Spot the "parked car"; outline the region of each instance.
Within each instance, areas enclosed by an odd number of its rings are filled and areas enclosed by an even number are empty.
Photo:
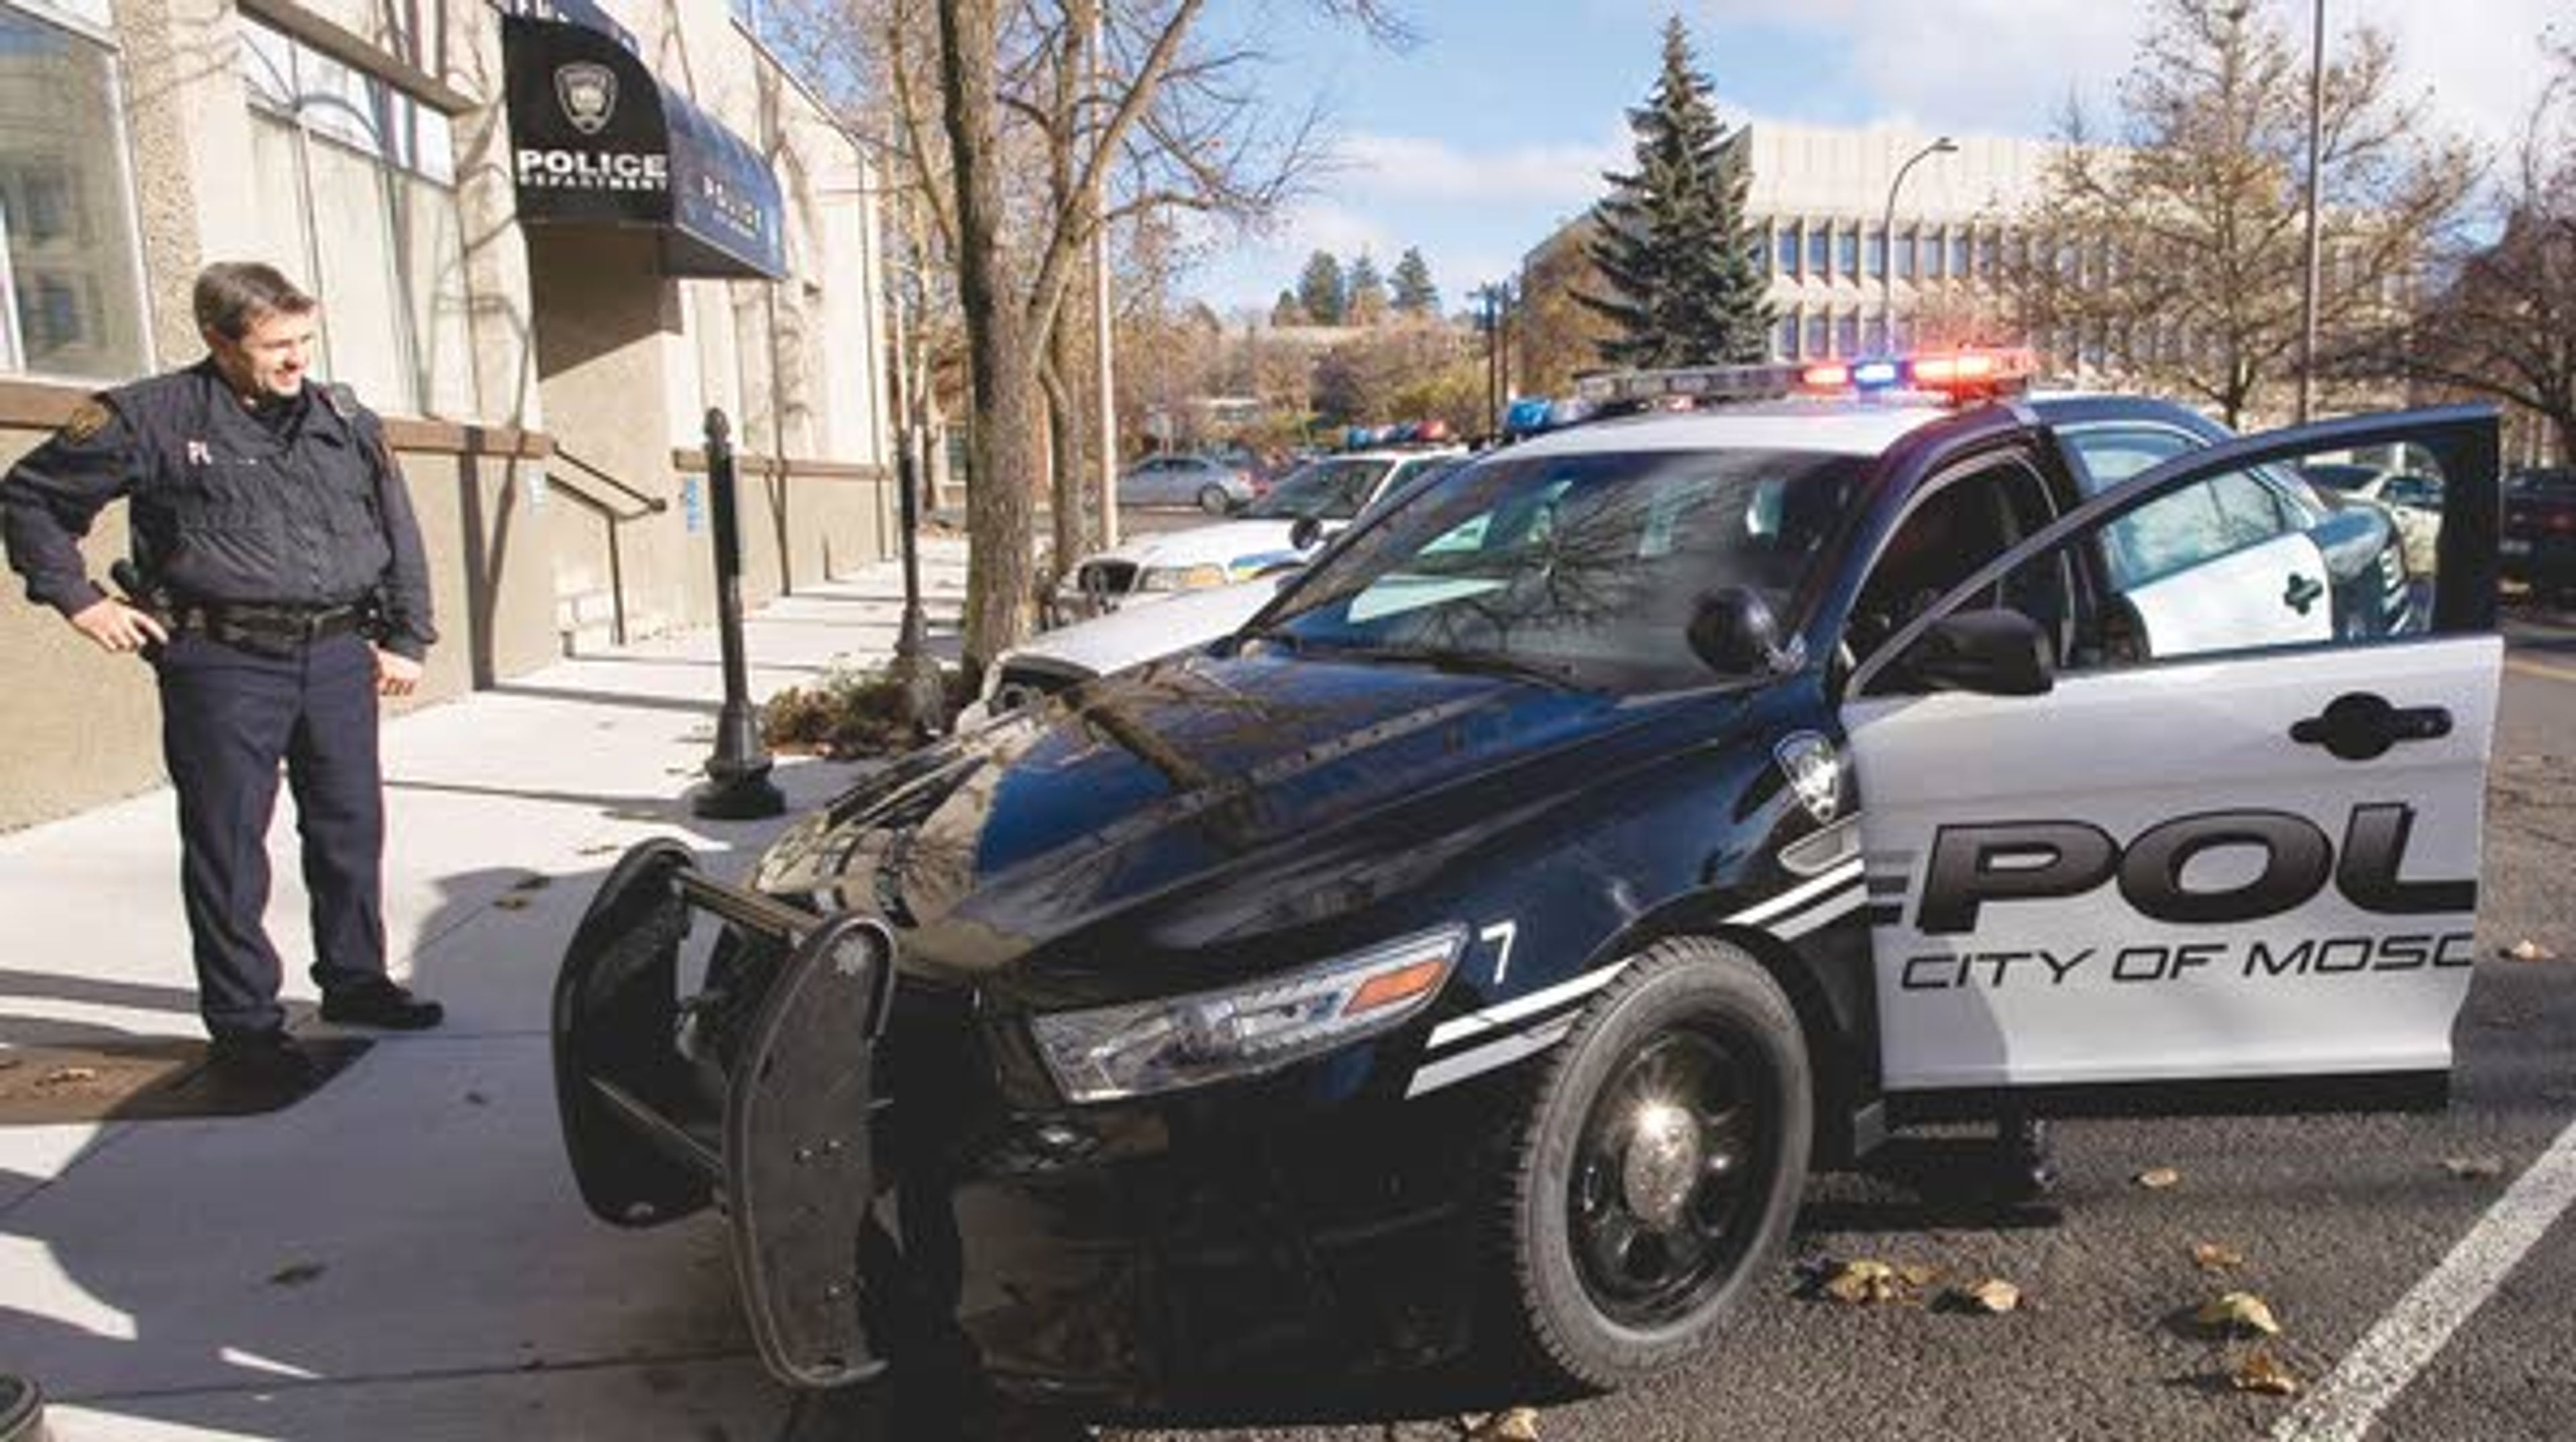
[[[2504,486],[2500,569],[2506,578],[2527,584],[2536,592],[2553,597],[2576,592],[2576,467],[2522,469],[2509,478]]]
[[[1453,465],[1467,454],[1462,447],[1367,451],[1315,460],[1282,477],[1268,492],[1221,523],[1135,537],[1113,550],[1086,557],[1069,570],[1048,603],[1049,622],[1059,624],[1098,615],[1130,603],[1161,598],[1178,592],[1226,585],[1291,562],[1356,516],[1375,498],[1392,493],[1426,471]]]
[[[2367,504],[2385,510],[2401,538],[2404,558],[2410,570],[2428,575],[2434,566],[2434,546],[2439,529],[2442,489],[2439,479],[2350,462],[2307,464],[2300,471],[2335,505]]]
[[[1257,491],[1248,468],[1207,456],[1168,454],[1148,457],[1129,468],[1118,480],[1118,494],[1121,505],[1154,506],[1194,506],[1211,514],[1223,514],[1256,498]]]
[[[594,1213],[623,1227],[665,1224],[721,1200],[745,1314],[767,1367],[803,1387],[868,1376],[886,1338],[954,1334],[1001,1387],[1117,1408],[1236,1396],[1246,1380],[1424,1368],[1477,1346],[1529,1360],[1526,1384],[1624,1385],[1682,1365],[1763,1294],[1813,1170],[1865,1155],[1893,1126],[1995,1114],[2440,1106],[2473,960],[2483,779],[2497,694],[2495,416],[2471,407],[2344,420],[2240,439],[2154,400],[1989,404],[1748,402],[1581,425],[1498,451],[1406,495],[1326,550],[1225,643],[1105,679],[899,761],[790,828],[739,881],[718,880],[678,841],[646,842],[613,868],[567,950],[553,1008],[557,1088],[575,1179]],[[2320,514],[2289,504],[2301,457],[2407,442],[2438,463],[2447,491],[2438,605],[2393,615],[2349,549],[2389,537],[2365,512]],[[1768,367],[1608,378],[1610,397],[1759,393]]]

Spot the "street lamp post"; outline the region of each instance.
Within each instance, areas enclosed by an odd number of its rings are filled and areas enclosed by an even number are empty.
[[[1900,189],[1908,173],[1919,162],[1933,155],[1955,153],[1960,147],[1947,135],[1939,137],[1904,161],[1895,172],[1887,193],[1883,215],[1881,237],[1882,325],[1883,349],[1890,354],[1897,350],[1893,298],[1893,284],[1895,265],[1893,218]]]

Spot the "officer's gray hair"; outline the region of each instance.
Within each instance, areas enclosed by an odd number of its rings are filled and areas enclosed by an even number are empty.
[[[316,309],[318,303],[273,266],[255,262],[221,262],[207,265],[194,282],[193,311],[201,329],[230,340],[241,340],[253,326],[270,315],[307,315]]]

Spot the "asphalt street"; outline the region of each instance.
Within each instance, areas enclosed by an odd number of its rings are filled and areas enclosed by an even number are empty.
[[[2566,1437],[2576,1425],[2576,1223],[2518,1209],[2542,1233],[2445,1339],[2411,1334],[2429,1360],[2402,1376],[2365,1433],[2300,1407],[2366,1337],[2375,1358],[2412,1355],[2375,1327],[2455,1250],[2576,1119],[2576,677],[2576,616],[2515,609],[2507,625],[2509,646],[2491,787],[2478,971],[2456,1037],[2460,1069],[2446,1115],[2082,1122],[2056,1128],[2063,1181],[2054,1208],[2016,1214],[1910,1187],[1883,1172],[1939,1173],[1966,1138],[1918,1139],[1875,1175],[1821,1177],[1811,1185],[1791,1255],[1725,1340],[1689,1370],[1649,1389],[1539,1408],[1537,1433],[1551,1442],[1649,1442],[1727,1438],[2206,1438],[2363,1436],[2449,1442]],[[1308,1392],[1300,1416],[1258,1425],[1113,1433],[1134,1442],[1223,1437],[1262,1442],[1426,1442],[1460,1435],[1453,1415],[1512,1405],[1508,1386],[1481,1385],[1419,1403],[1391,1424],[1362,1402]],[[2230,1383],[2253,1344],[2211,1340],[2188,1317],[2203,1302],[2236,1289],[2264,1298],[2284,1330],[2268,1351],[2304,1388],[2296,1399],[2241,1391]],[[1817,1269],[1855,1258],[1933,1272],[1917,1299],[1857,1307],[1815,1296]],[[2014,1282],[2025,1299],[2017,1312],[1991,1316],[1935,1305],[1943,1288],[1992,1278]],[[2192,1256],[2198,1242],[2242,1254],[2240,1265],[2205,1271]],[[2558,959],[2520,962],[2502,953],[2523,940],[2542,941]],[[2164,1188],[2136,1180],[2155,1168],[2175,1174]]]

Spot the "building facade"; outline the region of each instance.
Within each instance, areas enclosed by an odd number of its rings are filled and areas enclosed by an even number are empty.
[[[86,394],[202,356],[188,301],[195,272],[211,260],[266,259],[321,299],[319,374],[348,383],[386,419],[430,549],[442,633],[425,698],[491,685],[577,649],[709,621],[716,611],[702,435],[710,409],[724,411],[740,455],[745,591],[755,600],[887,554],[893,543],[881,274],[870,164],[852,136],[768,54],[725,0],[406,0],[0,0],[0,460],[39,442]],[[0,830],[143,789],[160,776],[151,678],[135,661],[97,653],[46,610],[0,606],[0,646],[21,682],[0,693],[0,720],[20,741],[0,763]],[[103,577],[126,543],[120,507],[88,539],[93,574]]]

